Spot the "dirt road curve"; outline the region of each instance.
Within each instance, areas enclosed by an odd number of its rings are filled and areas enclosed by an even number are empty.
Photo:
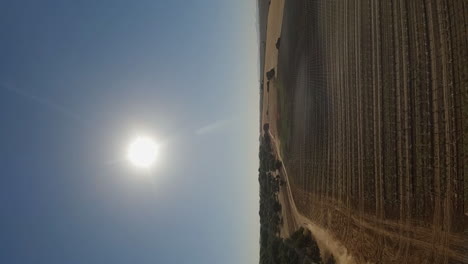
[[[310,230],[320,246],[321,250],[325,250],[329,253],[333,255],[339,264],[352,264],[356,263],[352,255],[349,254],[345,246],[343,245],[326,230],[316,224],[311,220],[303,215],[297,210],[291,190],[287,169],[283,166],[280,173],[282,179],[286,180],[286,185],[282,186],[279,199],[282,205],[283,211],[284,224],[283,227],[284,237],[288,237],[301,226]],[[283,160],[281,156],[279,144],[278,140],[270,133],[270,136],[275,147],[274,149],[278,160]]]

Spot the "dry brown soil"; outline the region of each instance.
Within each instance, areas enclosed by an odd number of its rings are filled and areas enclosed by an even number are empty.
[[[271,132],[287,148],[279,148],[288,174],[292,205],[286,207],[296,207],[299,214],[329,233],[347,248],[358,263],[468,263],[468,238],[466,221],[468,185],[468,2],[464,0],[328,0],[272,0],[269,11],[265,59],[265,72],[275,67],[277,74],[268,91],[265,77],[263,92],[262,123],[270,123]],[[274,44],[281,35],[281,46],[278,52]],[[289,223],[303,224],[303,220],[289,219]],[[282,202],[286,203],[286,191],[282,189]]]

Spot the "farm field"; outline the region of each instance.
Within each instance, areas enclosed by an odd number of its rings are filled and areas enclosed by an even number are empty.
[[[271,132],[280,140],[282,161],[286,169],[292,198],[299,213],[330,233],[348,249],[357,263],[468,263],[468,8],[468,2],[463,0],[429,0],[399,1],[346,0],[340,1],[310,0],[272,0],[270,6],[281,19],[268,17],[268,22],[277,21],[280,25],[268,25],[262,91],[262,123],[269,123]],[[275,77],[267,84],[267,73],[272,68],[276,69]],[[280,36],[280,44],[277,50],[272,46]]]

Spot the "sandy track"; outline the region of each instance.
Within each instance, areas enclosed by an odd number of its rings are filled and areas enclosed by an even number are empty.
[[[339,264],[352,264],[356,263],[353,257],[348,252],[345,246],[326,230],[316,224],[310,219],[298,212],[291,190],[287,169],[283,166],[280,173],[282,177],[287,183],[281,187],[280,197],[280,201],[282,204],[282,208],[283,218],[286,218],[285,223],[282,228],[282,232],[285,238],[288,237],[301,226],[310,230],[320,247],[321,251],[325,251],[333,255]],[[274,148],[277,159],[282,160],[280,149],[279,145],[280,145],[279,141],[270,132],[270,136],[276,148]]]

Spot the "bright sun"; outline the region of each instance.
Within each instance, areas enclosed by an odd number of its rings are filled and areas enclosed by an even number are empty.
[[[158,153],[159,148],[155,141],[148,137],[144,137],[140,136],[132,141],[128,148],[127,155],[128,160],[135,166],[141,168],[148,168],[152,166],[157,159]]]

